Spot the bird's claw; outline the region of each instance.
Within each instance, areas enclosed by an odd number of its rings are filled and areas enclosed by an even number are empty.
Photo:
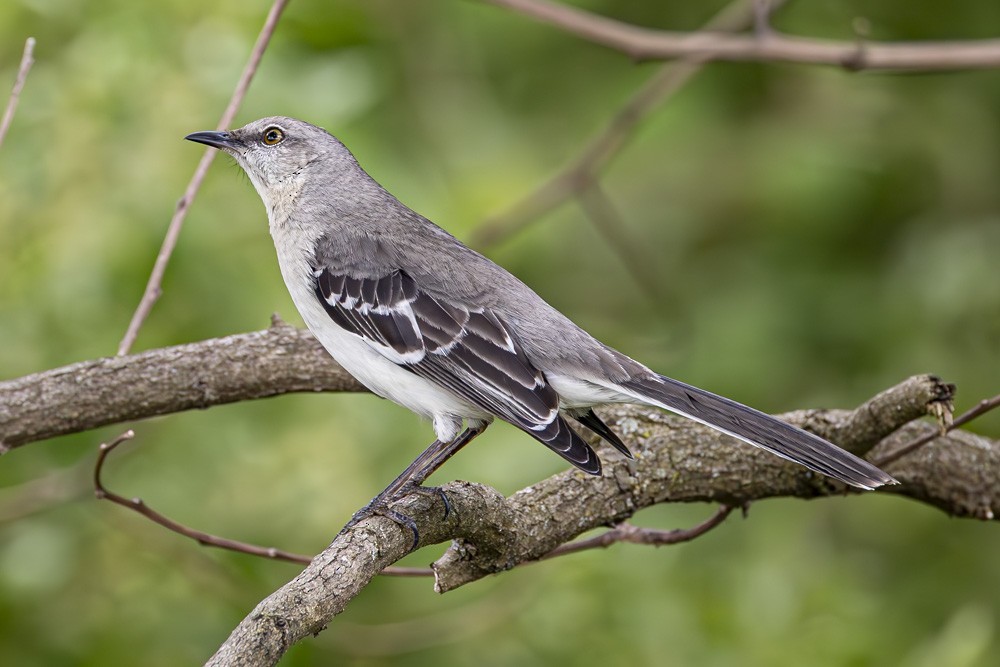
[[[377,497],[362,509],[356,512],[340,532],[341,535],[363,520],[375,515],[384,516],[410,531],[413,537],[410,551],[415,550],[419,543],[419,531],[415,520],[411,517],[391,508],[391,504],[411,494],[438,496],[444,504],[444,517],[445,519],[451,514],[451,504],[447,495],[441,487],[426,487],[413,484],[404,487],[391,497]]]

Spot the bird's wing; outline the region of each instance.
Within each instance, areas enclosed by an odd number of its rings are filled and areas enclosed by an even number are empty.
[[[407,272],[398,269],[377,277],[360,277],[323,265],[313,271],[316,295],[335,324],[358,336],[387,359],[443,387],[483,410],[517,426],[584,471],[595,474],[600,472],[600,463],[596,455],[559,414],[559,398],[542,373],[531,363],[517,339],[497,314],[488,308],[475,308],[457,304],[423,290]]]

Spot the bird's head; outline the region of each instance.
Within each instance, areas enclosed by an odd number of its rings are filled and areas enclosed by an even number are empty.
[[[318,167],[317,163],[334,164],[353,161],[353,157],[339,141],[323,129],[293,118],[275,116],[254,121],[238,129],[226,131],[203,131],[186,135],[186,139],[217,148],[231,155],[244,170],[265,202],[269,203],[290,190],[298,190],[310,171]]]

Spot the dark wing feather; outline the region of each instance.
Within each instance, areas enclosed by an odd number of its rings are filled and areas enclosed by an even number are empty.
[[[421,291],[410,275],[400,270],[375,278],[338,275],[328,268],[314,270],[316,294],[334,323],[361,338],[391,361],[445,388],[481,409],[517,426],[576,466],[594,475],[601,471],[600,461],[590,447],[559,414],[559,397],[541,372],[533,366],[511,331],[495,313],[488,309],[463,307]]]
[[[630,460],[635,458],[628,448],[620,438],[604,421],[600,419],[592,409],[579,409],[574,411],[570,411],[571,416],[584,426],[588,428],[615,448]]]

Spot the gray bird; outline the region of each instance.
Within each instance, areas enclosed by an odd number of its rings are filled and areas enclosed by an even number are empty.
[[[516,277],[397,200],[364,171],[347,148],[325,130],[292,118],[271,116],[232,131],[192,133],[185,138],[224,150],[245,170],[265,205],[283,279],[307,326],[337,362],[373,392],[430,419],[437,438],[366,510],[385,511],[388,503],[416,489],[438,467],[497,418],[513,424],[585,472],[596,475],[602,471],[598,456],[567,422],[567,416],[588,427],[629,458],[631,454],[622,441],[593,411],[595,404],[632,403],[664,408],[858,488],[871,489],[896,480],[871,464],[818,437],[751,408],[659,374],[592,337],[549,304]]]

